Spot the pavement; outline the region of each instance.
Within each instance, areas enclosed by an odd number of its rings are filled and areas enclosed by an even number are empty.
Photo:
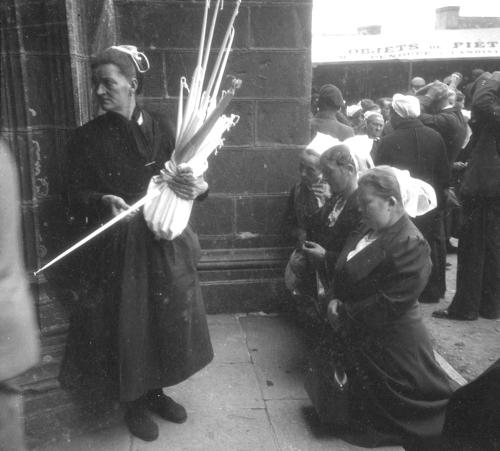
[[[303,385],[308,353],[300,329],[285,316],[258,314],[242,315],[210,315],[208,319],[215,355],[212,363],[187,381],[167,390],[166,393],[185,406],[188,412],[188,421],[181,425],[165,422],[157,418],[161,430],[158,441],[147,443],[131,436],[122,421],[103,430],[79,436],[68,433],[64,440],[38,447],[36,451],[150,451],[157,450],[188,451],[276,451],[353,451],[362,449],[319,431],[311,404]],[[438,320],[431,316],[433,309],[446,307],[454,296],[456,279],[456,254],[447,257],[451,265],[447,273],[448,290],[445,298],[438,304],[421,304],[421,311],[433,340],[439,362],[452,377],[463,383],[476,377],[499,357],[500,321],[484,320],[469,322]],[[402,450],[397,447],[387,447],[380,450]]]
[[[352,451],[364,449],[349,444],[333,436],[319,432],[310,401],[304,389],[303,383],[307,360],[307,351],[301,331],[287,317],[261,314],[243,315],[210,315],[208,319],[215,355],[214,362],[185,382],[164,391],[185,406],[188,412],[188,421],[180,425],[156,419],[160,428],[160,435],[157,441],[148,443],[132,436],[122,422],[107,429],[78,436],[69,435],[62,441],[38,447],[37,451],[151,451],[155,450],[190,451],[319,451],[327,450]],[[394,451],[403,449],[398,447],[379,448]]]
[[[500,356],[500,320],[495,320],[480,318],[475,321],[461,321],[432,318],[432,312],[437,309],[447,308],[452,301],[456,288],[456,272],[457,258],[456,254],[450,254],[446,257],[450,265],[446,271],[447,287],[446,297],[437,304],[420,304],[422,314],[425,324],[431,335],[435,348],[454,369],[467,381],[473,380],[497,360]]]

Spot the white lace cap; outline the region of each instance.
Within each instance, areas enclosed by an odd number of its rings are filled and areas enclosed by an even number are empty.
[[[402,200],[405,210],[409,216],[414,217],[422,215],[432,210],[437,207],[437,200],[435,191],[432,186],[420,179],[412,178],[408,170],[402,170],[392,167],[392,169],[399,183]]]
[[[143,73],[147,72],[150,68],[150,64],[148,59],[144,53],[138,51],[137,46],[127,45],[121,45],[117,46],[112,46],[111,48],[122,52],[127,54],[131,57],[134,64],[136,68],[139,73]]]
[[[317,132],[315,137],[312,140],[307,146],[306,149],[312,150],[320,156],[327,150],[336,145],[341,143],[340,141],[330,135],[319,132]]]

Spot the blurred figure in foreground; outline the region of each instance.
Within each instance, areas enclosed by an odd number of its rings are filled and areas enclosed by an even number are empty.
[[[6,143],[0,137],[0,450],[5,451],[25,451],[22,399],[19,388],[12,382],[12,378],[16,377],[37,363],[39,350],[38,346],[37,331],[31,296],[28,287],[21,250],[20,219],[20,204],[16,169]]]

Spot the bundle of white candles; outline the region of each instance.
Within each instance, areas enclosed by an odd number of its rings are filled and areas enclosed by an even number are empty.
[[[180,81],[179,100],[177,121],[176,144],[171,160],[167,162],[161,176],[153,178],[148,189],[149,199],[144,205],[143,214],[148,225],[158,238],[171,240],[180,235],[187,226],[194,201],[179,198],[168,186],[168,179],[174,175],[178,168],[190,168],[195,178],[206,172],[208,156],[223,144],[222,135],[240,119],[236,115],[226,116],[222,114],[230,102],[241,82],[234,79],[231,88],[217,101],[222,80],[234,37],[234,21],[238,13],[240,1],[237,2],[218,53],[211,76],[205,85],[205,79],[218,13],[223,4],[221,0],[217,0],[212,16],[210,29],[207,38],[206,33],[210,1],[206,0],[200,44],[197,63],[193,76],[190,91],[184,76]],[[189,90],[189,95],[185,110],[183,100],[184,90]]]
[[[211,4],[210,0],[206,0],[197,63],[189,89],[185,76],[181,78],[180,83],[175,150],[159,176],[153,177],[149,185],[147,194],[128,209],[112,219],[56,257],[33,274],[38,274],[86,243],[139,208],[143,206],[144,216],[149,227],[157,237],[171,240],[182,233],[188,223],[192,208],[193,202],[179,198],[168,186],[167,181],[180,168],[189,167],[195,177],[202,175],[208,167],[207,158],[223,144],[222,135],[239,121],[239,117],[235,115],[226,116],[222,115],[241,84],[241,80],[233,80],[229,90],[219,93],[228,58],[235,35],[234,22],[239,10],[241,0],[237,0],[208,82],[205,85],[205,80],[218,13],[223,7],[223,0],[217,0],[212,15],[210,28],[207,36],[208,17]],[[190,93],[184,107],[184,90]]]

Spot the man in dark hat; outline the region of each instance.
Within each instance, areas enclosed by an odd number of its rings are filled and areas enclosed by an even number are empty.
[[[321,87],[319,94],[317,106],[319,111],[311,121],[311,136],[315,136],[317,132],[327,134],[343,142],[347,138],[354,136],[354,132],[352,128],[342,123],[338,119],[338,115],[341,109],[344,105],[344,100],[340,89],[331,84],[326,84]]]

